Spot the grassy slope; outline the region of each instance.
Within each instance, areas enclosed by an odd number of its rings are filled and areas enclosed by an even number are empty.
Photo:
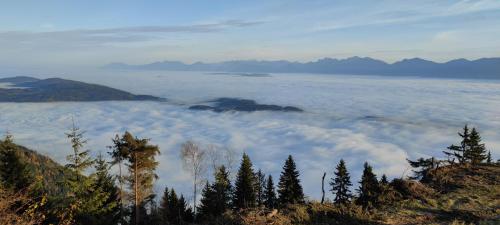
[[[392,208],[388,207],[381,212],[384,216],[385,223],[392,224],[450,224],[471,223],[500,224],[500,165],[482,165],[477,167],[467,166],[448,166],[432,171],[429,179],[423,182],[424,185],[435,190],[433,194],[423,194],[421,199],[408,199],[396,205]]]

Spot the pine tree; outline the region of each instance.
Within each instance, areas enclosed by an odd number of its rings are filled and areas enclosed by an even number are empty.
[[[352,194],[350,192],[349,188],[352,184],[350,180],[350,177],[345,164],[344,160],[341,159],[339,163],[336,168],[335,176],[330,183],[332,187],[331,191],[335,196],[334,202],[338,204],[345,204],[349,203],[351,198],[352,198]]]
[[[380,183],[381,186],[386,186],[390,183],[389,182],[386,175],[384,173],[381,178],[379,183]]]
[[[80,177],[82,177],[84,172],[95,163],[89,156],[90,150],[82,150],[83,146],[86,144],[87,140],[83,138],[84,131],[80,131],[80,130],[73,121],[73,125],[68,133],[66,133],[67,138],[71,140],[70,141],[72,146],[73,153],[67,156],[67,160],[69,163],[65,166],[73,171],[75,175],[75,181],[80,183]]]
[[[232,193],[232,186],[229,179],[229,173],[224,166],[220,166],[218,170],[215,175],[215,180],[211,188],[213,192],[214,197],[214,201],[213,216],[217,217],[221,216],[226,210],[230,208]]]
[[[255,188],[254,186],[256,197],[256,202],[257,206],[262,206],[264,203],[264,199],[265,181],[265,174],[259,169],[257,173],[255,175]]]
[[[140,218],[140,209],[141,205],[144,205],[145,201],[153,196],[153,188],[154,180],[158,178],[155,172],[158,162],[154,159],[159,153],[158,146],[150,145],[149,143],[149,139],[144,139],[134,138],[129,132],[125,132],[120,143],[128,150],[128,155],[127,155],[129,175],[128,180],[131,190],[133,199],[134,206],[133,216],[134,214],[134,224],[139,224]]]
[[[16,146],[13,141],[12,135],[7,134],[4,140],[0,142],[0,183],[3,187],[8,189],[17,191],[26,189],[33,183],[34,179],[29,170],[25,162],[20,158],[19,153]]]
[[[159,213],[161,216],[163,223],[164,224],[168,224],[170,215],[169,216],[170,208],[169,210],[170,205],[170,201],[169,197],[170,193],[168,187],[166,187],[164,191],[163,195],[160,201]]]
[[[274,184],[273,179],[271,175],[269,175],[266,181],[266,187],[264,193],[264,203],[267,209],[272,209],[276,208],[277,202],[276,194]]]
[[[487,156],[486,160],[487,164],[491,164],[492,162],[491,150],[490,152],[489,150]]]
[[[65,178],[65,183],[69,189],[65,199],[68,206],[67,214],[74,224],[86,224],[90,223],[89,220],[92,220],[92,216],[101,213],[103,205],[107,199],[107,193],[96,186],[96,180],[95,173],[88,177],[86,177],[84,173],[96,162],[89,156],[90,150],[82,150],[86,141],[83,136],[84,132],[79,129],[73,121],[73,126],[66,135],[70,141],[72,149],[72,153],[66,157],[68,162],[65,166],[71,172]]]
[[[240,167],[237,176],[235,184],[235,190],[234,195],[233,204],[236,209],[242,209],[256,206],[255,205],[256,199],[254,188],[254,172],[252,168],[252,164],[248,155],[244,153],[242,159]]]
[[[196,219],[200,221],[209,221],[213,219],[215,204],[215,195],[213,190],[211,186],[208,181],[207,181],[201,193],[202,195],[200,202],[198,206]]]
[[[110,167],[107,162],[103,158],[99,153],[97,160],[96,158],[95,172],[94,174],[95,180],[94,184],[96,193],[103,193],[98,195],[101,196],[103,201],[99,211],[93,217],[94,222],[90,224],[99,225],[97,224],[108,225],[119,224],[120,220],[119,201],[119,191],[115,184],[115,178],[109,173]]]
[[[462,139],[460,145],[452,145],[448,147],[448,151],[443,151],[444,154],[448,156],[450,162],[454,162],[455,159],[457,159],[459,163],[464,163],[465,161],[464,155],[468,150],[468,144],[470,140],[470,136],[469,129],[467,125],[465,125],[463,129],[463,133],[458,132],[458,134]]]
[[[304,202],[304,196],[302,187],[300,183],[299,176],[299,172],[297,171],[295,163],[291,155],[290,154],[286,161],[282,172],[279,180],[278,189],[278,195],[279,193],[278,201],[281,206],[284,206],[288,204],[295,204]]]
[[[363,208],[370,208],[375,205],[377,200],[380,193],[380,188],[379,183],[375,174],[373,173],[372,168],[367,162],[365,162],[364,167],[363,174],[360,182],[360,186],[358,190],[359,196],[356,202],[358,204],[363,206]]]
[[[169,207],[168,216],[169,214],[168,221],[172,224],[181,224],[182,214],[180,211],[181,209],[179,199],[174,189],[171,189],[169,197],[170,202]]]
[[[189,218],[185,218],[190,216],[186,213],[188,207],[187,204],[186,200],[183,194],[181,194],[179,198],[178,204],[178,208],[179,218],[180,224],[183,224]]]
[[[183,218],[186,223],[190,224],[194,222],[194,213],[192,208],[190,207],[192,206],[187,206],[187,207],[184,213]]]
[[[463,155],[465,159],[473,164],[477,164],[482,163],[486,158],[487,160],[487,155],[485,147],[485,144],[481,143],[481,139],[480,135],[475,128],[473,128],[470,134],[469,139],[467,152],[466,150]]]
[[[411,167],[416,168],[413,170],[414,176],[408,177],[411,179],[415,179],[426,180],[427,178],[428,172],[433,169],[437,167],[437,162],[434,157],[432,157],[427,159],[421,158],[420,158],[415,161],[414,161],[407,159],[407,160]]]

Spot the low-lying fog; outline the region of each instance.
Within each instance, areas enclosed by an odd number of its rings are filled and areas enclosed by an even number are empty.
[[[158,158],[160,164],[157,172],[160,177],[156,190],[161,191],[165,185],[178,189],[190,198],[190,175],[182,170],[179,154],[180,144],[188,140],[216,144],[234,149],[238,154],[238,161],[243,150],[249,154],[255,166],[277,179],[286,156],[291,153],[296,159],[306,195],[319,199],[322,172],[327,172],[330,178],[334,168],[341,158],[345,159],[353,182],[356,186],[364,161],[371,163],[379,177],[385,172],[390,178],[410,174],[405,158],[442,156],[441,152],[449,145],[459,141],[456,133],[466,123],[477,127],[496,160],[500,155],[500,81],[460,80],[302,74],[272,74],[268,76],[242,76],[238,74],[218,74],[198,72],[150,72],[94,71],[73,73],[69,75],[33,76],[38,77],[59,77],[106,85],[139,94],[149,94],[167,98],[170,102],[102,102],[80,103],[0,103],[0,132],[8,131],[14,134],[16,141],[51,157],[64,164],[66,155],[70,153],[70,146],[64,134],[71,125],[71,117],[84,130],[89,141],[87,147],[95,153],[109,151],[106,147],[111,144],[111,138],[128,130],[137,136],[151,138],[151,142],[160,146],[161,154]],[[187,109],[189,105],[219,97],[237,97],[255,100],[259,103],[296,106],[305,109],[304,113],[267,112],[237,112],[217,113],[209,111],[192,111]]]

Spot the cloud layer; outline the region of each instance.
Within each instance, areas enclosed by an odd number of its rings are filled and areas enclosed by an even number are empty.
[[[442,156],[441,151],[447,146],[458,141],[456,133],[465,123],[477,126],[483,135],[483,139],[495,157],[500,156],[500,118],[497,114],[500,110],[500,82],[424,79],[318,75],[274,74],[270,77],[249,77],[218,75],[190,72],[140,72],[113,74],[94,71],[85,77],[80,74],[65,77],[89,82],[100,83],[142,94],[153,94],[172,99],[173,103],[137,102],[104,102],[88,103],[0,104],[0,133],[8,130],[14,134],[17,141],[50,156],[63,163],[70,146],[64,136],[71,123],[71,117],[75,117],[80,127],[87,131],[86,136],[90,139],[88,147],[95,153],[105,152],[115,134],[128,130],[138,136],[151,138],[152,143],[160,145],[161,152],[157,190],[161,190],[165,185],[178,189],[189,196],[190,185],[189,174],[182,172],[179,157],[179,147],[182,142],[192,139],[201,143],[212,143],[233,148],[239,155],[245,150],[254,161],[255,166],[277,178],[287,154],[291,154],[296,158],[302,181],[307,195],[317,199],[320,194],[319,186],[322,173],[327,171],[329,178],[340,158],[345,158],[354,184],[359,179],[362,166],[365,160],[371,163],[378,174],[385,173],[391,177],[401,177],[408,170],[405,159],[423,156]],[[305,113],[257,112],[253,113],[218,113],[187,110],[187,105],[216,97],[240,97],[254,99],[260,103],[294,105],[306,109]]]

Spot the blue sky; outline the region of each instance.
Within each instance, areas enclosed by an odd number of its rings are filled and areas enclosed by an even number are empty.
[[[368,56],[392,62],[403,58],[420,57],[437,61],[445,61],[456,58],[472,59],[499,56],[500,48],[500,28],[500,0],[431,0],[397,1],[390,0],[310,1],[285,0],[281,1],[90,1],[3,1],[0,14],[0,65],[13,67],[36,66],[42,67],[85,66],[93,67],[112,62],[143,63],[165,60],[198,61],[213,62],[238,59],[254,59],[307,61],[325,57],[344,58],[354,56]]]

